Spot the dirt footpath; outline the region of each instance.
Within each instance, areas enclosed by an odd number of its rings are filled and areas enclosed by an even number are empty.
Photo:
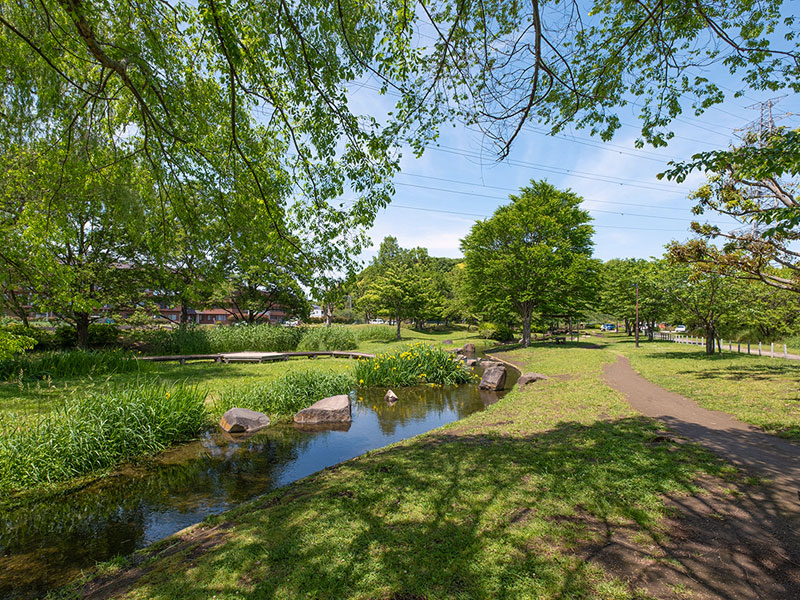
[[[703,445],[748,473],[768,480],[762,485],[750,485],[743,479],[726,491],[708,482],[706,494],[667,498],[667,504],[675,513],[665,529],[669,540],[660,550],[677,568],[671,572],[663,565],[649,564],[629,548],[621,552],[619,541],[613,540],[618,552],[600,552],[591,558],[652,591],[658,590],[660,579],[672,580],[667,585],[670,593],[656,597],[742,598],[787,600],[800,597],[800,446],[762,432],[723,413],[704,409],[693,401],[654,385],[633,371],[627,358],[619,357],[616,363],[605,366],[607,384],[625,395],[631,406],[645,415],[659,420],[680,436]]]

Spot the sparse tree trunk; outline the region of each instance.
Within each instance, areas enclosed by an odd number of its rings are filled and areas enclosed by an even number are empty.
[[[188,307],[185,302],[181,302],[180,309],[181,309],[179,321],[182,326],[185,326],[188,322]]]
[[[332,319],[334,307],[333,303],[325,303],[326,315],[326,319],[325,326],[330,327],[332,323]]]
[[[76,313],[75,316],[77,343],[77,347],[84,349],[87,349],[89,345],[88,340],[89,313]]]
[[[399,340],[401,337],[401,320],[400,313],[398,310],[397,317],[397,329],[396,338]]]
[[[716,340],[715,333],[713,329],[706,328],[705,331],[706,337],[705,346],[705,350],[706,354],[711,355],[715,354],[715,346]]]
[[[628,318],[626,317],[624,321],[625,331],[628,336],[632,335],[632,329],[631,324]]]

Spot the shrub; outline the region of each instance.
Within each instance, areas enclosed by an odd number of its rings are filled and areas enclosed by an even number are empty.
[[[514,330],[505,324],[499,324],[488,322],[483,322],[478,327],[478,334],[485,339],[493,339],[502,342],[512,340],[514,337]]]
[[[5,326],[0,327],[0,332],[5,332],[10,334],[32,338],[35,342],[33,349],[42,349],[49,348],[54,346],[54,334],[38,327],[26,327],[19,323],[12,323]]]
[[[0,379],[5,380],[13,378],[39,379],[48,376],[54,379],[84,377],[88,375],[97,375],[135,371],[140,368],[140,364],[131,352],[119,350],[68,350],[64,351],[50,351],[13,357],[0,361]]]
[[[396,339],[396,330],[394,327],[387,325],[368,325],[359,328],[355,331],[359,342],[372,341],[389,342]]]
[[[351,328],[343,327],[315,327],[307,329],[296,349],[303,351],[339,351],[352,350],[357,347],[357,343],[356,338]]]
[[[346,374],[311,372],[292,372],[276,380],[223,394],[215,405],[215,411],[220,415],[232,407],[248,408],[274,416],[289,416],[323,398],[336,395],[349,393],[353,388],[353,378]]]
[[[154,454],[176,443],[191,439],[197,435],[206,423],[205,393],[197,388],[181,385],[169,387],[157,382],[143,382],[133,386],[103,391],[70,401],[62,408],[42,416],[35,423],[28,420],[20,427],[13,418],[0,422],[0,490],[17,490],[41,484],[59,481],[109,468],[127,459],[147,454]]]
[[[407,386],[419,384],[432,383],[447,385],[473,382],[476,376],[454,355],[438,347],[428,345],[418,342],[392,352],[380,354],[372,359],[362,359],[357,362],[354,372],[354,376],[359,385],[370,386]]]
[[[0,360],[7,360],[34,347],[36,342],[33,338],[4,331],[0,331]]]

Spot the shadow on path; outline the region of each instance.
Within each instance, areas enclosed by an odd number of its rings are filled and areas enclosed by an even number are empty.
[[[680,395],[666,390],[646,380],[632,369],[627,358],[619,357],[616,363],[607,364],[604,368],[606,379],[610,386],[624,394],[632,407],[645,415],[659,420],[681,435],[704,446],[753,474],[769,478],[775,484],[775,498],[784,508],[796,514],[800,509],[800,446],[758,430],[724,413],[703,408],[695,402]]]

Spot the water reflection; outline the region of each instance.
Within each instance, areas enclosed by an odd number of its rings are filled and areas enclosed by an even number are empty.
[[[395,391],[400,399],[392,406],[383,401],[384,389],[361,390],[353,403],[353,420],[349,427],[317,431],[286,424],[276,424],[248,438],[225,436],[216,431],[205,433],[199,441],[172,450],[148,464],[129,468],[79,491],[0,514],[0,598],[36,597],[76,576],[80,570],[114,556],[127,554],[214,514],[220,513],[256,496],[363,453],[424,432],[469,415],[498,400],[498,395],[470,386],[400,388]]]

